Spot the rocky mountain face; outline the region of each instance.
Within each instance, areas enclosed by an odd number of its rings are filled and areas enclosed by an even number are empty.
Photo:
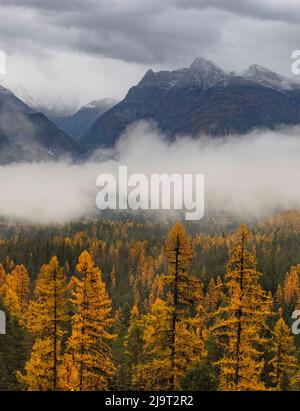
[[[90,128],[96,119],[114,106],[118,103],[118,101],[110,98],[104,98],[106,99],[95,100],[84,106],[80,108],[77,112],[70,116],[50,117],[50,120],[53,122],[61,129],[76,140],[83,136]]]
[[[172,71],[155,72],[148,70],[140,82],[129,90],[125,98],[120,102],[108,99],[94,101],[83,107],[72,116],[51,118],[51,122],[44,114],[35,111],[4,86],[0,86],[0,163],[4,164],[12,162],[54,160],[67,157],[74,160],[83,159],[96,147],[113,147],[128,125],[140,120],[150,120],[155,122],[160,129],[171,140],[180,135],[190,135],[194,137],[204,134],[214,137],[232,134],[244,134],[256,128],[273,129],[280,125],[300,125],[300,83],[280,75],[258,65],[253,65],[241,73],[227,73],[214,64],[201,58],[197,58],[190,67]]]
[[[57,160],[61,158],[66,158],[74,160],[79,158],[83,155],[85,150],[76,142],[46,118],[44,114],[40,113],[35,113],[21,101],[19,101],[12,93],[8,92],[0,94],[0,164],[7,164],[12,162],[35,161],[44,161]]]
[[[33,113],[34,111],[32,108],[25,103],[7,88],[2,85],[0,85],[0,101],[5,102],[6,105],[13,109],[26,113]]]
[[[195,137],[203,133],[213,136],[220,136],[245,133],[255,128],[267,128],[272,129],[280,125],[294,125],[300,123],[300,83],[280,75],[258,65],[252,65],[243,73],[227,73],[213,63],[201,58],[197,58],[190,67],[173,71],[165,71],[155,72],[148,70],[140,82],[129,90],[125,98],[119,103],[99,117],[80,141],[84,145],[90,147],[112,147],[118,139],[127,126],[138,120],[153,120],[164,133],[172,139],[177,135],[187,134]]]

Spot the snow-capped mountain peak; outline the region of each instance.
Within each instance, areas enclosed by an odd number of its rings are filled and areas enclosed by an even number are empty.
[[[223,75],[226,73],[222,70],[222,69],[212,62],[201,57],[197,57],[192,63],[189,68],[190,72],[191,71],[207,74],[215,71]]]
[[[87,109],[109,109],[118,103],[118,100],[117,100],[110,98],[105,98],[101,99],[92,101],[80,108],[80,110]]]
[[[14,94],[3,84],[3,83],[1,84],[0,85],[0,95],[5,96]]]
[[[28,113],[33,113],[33,110],[24,102],[13,93],[3,81],[0,84],[0,100],[3,100],[2,101],[13,109],[23,112]]]
[[[197,80],[201,83],[204,88],[208,88],[215,85],[220,81],[225,80],[227,74],[219,67],[213,63],[201,57],[198,57],[193,61],[188,70],[188,74],[191,80]]]
[[[257,83],[280,91],[283,90],[291,90],[295,88],[299,88],[300,84],[293,80],[289,78],[276,73],[264,67],[257,64],[253,64],[246,70],[241,74],[245,78],[251,80]]]
[[[197,57],[188,68],[179,69],[171,71],[161,71],[155,72],[152,70],[148,70],[145,74],[142,80],[137,86],[152,85],[160,85],[164,88],[168,89],[174,86],[183,86],[187,84],[193,84],[206,89],[226,79],[227,75],[222,69],[213,63],[201,57]]]

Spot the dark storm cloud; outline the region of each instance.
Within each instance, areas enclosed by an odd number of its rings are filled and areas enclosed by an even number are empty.
[[[13,21],[3,22],[0,29],[2,39],[16,47],[18,41],[21,46],[31,41],[33,46],[41,46],[60,49],[64,48],[80,52],[118,59],[130,62],[157,64],[192,53],[196,42],[198,49],[210,47],[219,41],[222,34],[217,25],[212,31],[210,21],[201,18],[197,21],[192,18],[190,11],[185,11],[169,0],[158,0],[150,2],[132,0],[128,2],[115,0],[85,1],[43,1],[27,0],[21,2],[13,0],[1,0],[0,4],[8,9],[14,17]]]
[[[27,48],[29,42],[31,48],[37,47],[64,49],[131,62],[146,64],[155,64],[187,60],[200,54],[205,55],[226,45],[223,40],[234,43],[236,47],[243,42],[243,37],[247,43],[247,32],[243,33],[243,19],[268,21],[269,25],[266,30],[272,31],[272,22],[276,27],[276,22],[292,25],[300,21],[300,6],[298,1],[256,0],[247,1],[219,0],[154,0],[150,2],[145,0],[58,0],[1,0],[0,5],[11,12],[14,17],[13,21],[3,22],[0,29],[2,39],[15,48],[18,44]],[[281,44],[284,40],[284,36],[289,36],[289,28],[285,26],[285,32],[281,34]],[[231,24],[235,24],[236,32],[232,32]],[[256,35],[255,30],[252,34],[254,41]],[[240,42],[237,42],[237,37],[241,37]]]
[[[201,9],[212,8],[227,11],[239,15],[251,18],[262,20],[287,22],[288,23],[300,23],[300,9],[298,0],[289,0],[285,1],[279,0],[223,0],[175,0],[176,6],[188,9],[188,8]]]
[[[73,78],[72,91],[83,97],[82,89],[87,90],[86,95],[91,98],[108,97],[121,98],[129,87],[137,83],[148,68],[158,69],[170,69],[188,66],[196,57],[201,56],[213,61],[226,70],[242,71],[254,63],[263,65],[285,75],[291,75],[291,51],[300,48],[299,36],[300,8],[299,0],[150,0],[0,0],[0,49],[4,49],[11,57],[9,61],[13,64],[15,72],[10,71],[11,77],[31,63],[26,79],[22,78],[22,82],[27,83],[30,78],[30,87],[34,85],[36,73],[35,68],[39,71],[39,85],[36,79],[36,89],[46,88],[49,77],[57,79],[50,85],[58,90],[66,90],[65,83]],[[95,79],[90,73],[92,66],[103,78],[110,77],[110,81],[98,82],[99,91],[92,92]],[[60,74],[75,65],[76,71]],[[108,93],[112,84],[116,85],[110,96]],[[126,71],[126,81],[119,75]]]

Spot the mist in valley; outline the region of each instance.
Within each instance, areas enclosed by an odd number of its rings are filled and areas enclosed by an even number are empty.
[[[300,208],[300,192],[299,188],[300,174],[300,127],[282,128],[275,131],[258,130],[245,135],[214,139],[204,136],[196,140],[188,136],[182,136],[171,143],[152,123],[142,122],[130,126],[122,136],[113,150],[96,150],[85,163],[75,164],[66,159],[56,162],[22,163],[0,166],[0,217],[27,221],[31,223],[64,223],[93,215],[102,216],[96,206],[96,195],[99,190],[96,186],[97,176],[102,173],[113,173],[117,177],[119,165],[126,165],[129,173],[142,173],[148,175],[152,173],[203,173],[205,178],[205,214],[223,212],[233,216],[252,218],[260,218],[276,211]]]

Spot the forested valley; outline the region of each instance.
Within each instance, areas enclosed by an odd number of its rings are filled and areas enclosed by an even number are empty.
[[[0,307],[6,314],[6,335],[0,335],[0,390],[54,391],[135,390],[300,390],[300,338],[291,331],[293,310],[300,309],[300,211],[289,211],[247,225],[226,217],[211,217],[198,223],[162,221],[124,216],[118,219],[106,218],[72,223],[64,226],[35,226],[2,222],[0,228]]]

